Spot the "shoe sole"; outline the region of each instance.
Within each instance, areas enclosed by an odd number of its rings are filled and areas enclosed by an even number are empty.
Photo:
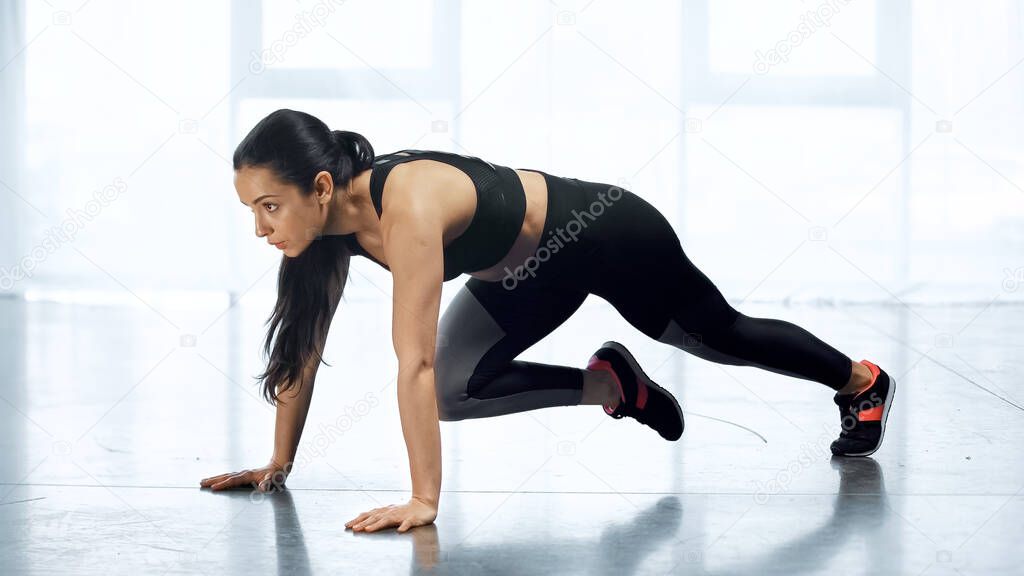
[[[877,451],[880,447],[884,439],[884,435],[887,419],[895,393],[896,381],[890,376],[889,388],[883,409],[880,424],[880,435],[879,440],[873,448],[867,451],[858,453],[847,453],[841,454],[842,456],[857,457],[869,456]]]
[[[645,383],[648,387],[659,391],[671,399],[678,413],[681,425],[680,438],[685,428],[685,422],[682,409],[678,401],[673,394],[666,390],[649,378],[629,351],[624,346],[617,342],[613,341],[606,341],[601,348],[609,348],[620,354],[626,361],[632,371],[637,374],[643,377]],[[668,441],[677,441],[677,438]]]

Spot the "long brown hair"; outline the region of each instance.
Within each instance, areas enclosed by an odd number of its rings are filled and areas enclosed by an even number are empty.
[[[322,354],[331,322],[347,283],[351,252],[343,237],[319,235],[300,255],[293,257],[283,256],[278,273],[276,305],[265,324],[269,324],[262,352],[268,357],[266,370],[256,378],[261,383],[263,396],[270,404],[276,404],[280,392],[302,385],[312,358],[325,364]],[[372,147],[365,137],[355,132],[332,130],[322,121],[307,113],[281,108],[258,122],[239,144],[233,154],[233,167],[236,171],[243,167],[267,167],[280,179],[297,186],[302,194],[308,196],[314,193],[313,179],[320,171],[330,171],[336,188],[347,187],[353,176],[371,167],[375,156]]]

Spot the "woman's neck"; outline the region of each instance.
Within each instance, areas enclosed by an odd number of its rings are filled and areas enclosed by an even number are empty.
[[[339,190],[340,194],[336,194],[325,224],[323,235],[347,235],[374,228],[377,224],[378,217],[370,196],[369,185],[371,170],[367,169],[353,177],[350,182],[348,190]]]

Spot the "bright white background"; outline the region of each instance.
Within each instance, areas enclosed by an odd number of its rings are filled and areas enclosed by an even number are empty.
[[[662,443],[644,426],[612,423],[597,407],[535,411],[442,425],[446,498],[443,540],[503,552],[539,534],[556,559],[592,540],[607,559],[607,535],[633,535],[631,498],[673,492],[685,502],[685,534],[718,550],[705,555],[710,572],[767,550],[773,562],[830,562],[845,574],[868,542],[904,573],[919,574],[943,552],[956,551],[948,566],[968,575],[1016,558],[1013,495],[1020,485],[1020,339],[1014,336],[1024,290],[1024,0],[778,0],[256,1],[0,0],[0,486],[0,525],[15,537],[0,541],[5,573],[45,560],[90,559],[109,572],[112,546],[131,562],[172,566],[188,557],[228,565],[249,557],[255,566],[293,543],[317,563],[393,561],[396,551],[389,541],[373,549],[337,537],[338,519],[373,506],[393,503],[411,488],[395,387],[389,274],[365,258],[354,258],[346,305],[335,318],[300,450],[310,463],[295,479],[296,496],[308,544],[266,507],[234,524],[240,501],[165,489],[194,486],[199,478],[265,463],[273,443],[273,409],[257,397],[254,378],[266,365],[260,354],[280,253],[255,236],[252,213],[238,203],[228,158],[255,121],[280,106],[308,110],[335,128],[362,132],[380,152],[430,147],[475,155],[500,164],[625,185],[664,211],[691,258],[745,314],[793,321],[855,359],[878,360],[903,386],[877,467],[856,471],[839,486],[892,494],[859,507],[826,503],[835,490],[836,470],[818,461],[836,432],[831,389],[762,370],[706,362],[644,337],[596,296],[555,333],[523,353],[522,359],[581,368],[600,341],[619,340],[688,408],[683,444]],[[784,475],[794,481],[740,523],[753,491]],[[462,285],[465,277],[445,284],[442,307]],[[896,519],[873,513],[884,502]]]
[[[252,214],[239,204],[231,183],[230,155],[236,143],[260,117],[281,106],[310,111],[336,129],[359,131],[382,153],[408,147],[459,151],[504,164],[596,181],[619,182],[665,211],[692,260],[733,300],[868,301],[903,303],[1012,301],[1024,295],[1024,180],[1021,118],[1024,101],[1024,7],[1016,1],[664,1],[572,0],[488,2],[365,0],[127,2],[118,0],[5,2],[0,10],[0,287],[4,293],[44,298],[157,302],[160,293],[273,299],[278,253],[254,236]],[[347,299],[380,299],[391,282],[375,264],[357,257]],[[465,278],[444,286],[447,299]]]

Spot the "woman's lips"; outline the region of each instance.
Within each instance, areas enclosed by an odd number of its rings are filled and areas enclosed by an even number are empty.
[[[283,249],[283,248],[286,243],[286,241],[284,241],[275,244],[273,245],[279,249]]]

